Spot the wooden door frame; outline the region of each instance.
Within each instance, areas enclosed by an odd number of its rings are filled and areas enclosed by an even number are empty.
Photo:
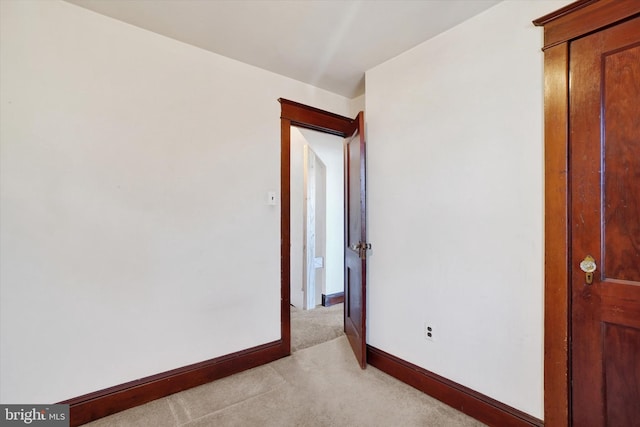
[[[281,219],[280,225],[281,229],[281,329],[282,345],[285,350],[286,354],[290,354],[291,342],[290,293],[290,247],[291,243],[290,228],[291,224],[290,211],[291,176],[290,172],[291,164],[291,157],[290,153],[291,145],[291,126],[296,126],[346,138],[352,134],[354,129],[354,119],[342,116],[292,101],[280,97],[281,111]]]
[[[570,346],[571,306],[571,260],[570,175],[569,152],[570,148],[569,117],[569,50],[571,41],[593,32],[640,15],[640,1],[601,0],[580,0],[532,22],[537,26],[544,26],[544,76],[545,90],[544,94],[545,174],[545,239],[544,366],[544,425],[555,427],[571,426],[571,350]]]

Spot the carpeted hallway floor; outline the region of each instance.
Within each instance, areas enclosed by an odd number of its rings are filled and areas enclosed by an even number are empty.
[[[344,334],[344,321],[343,316],[344,304],[340,303],[329,307],[320,306],[312,310],[304,310],[291,306],[291,351],[293,352],[319,344],[336,338]]]
[[[363,427],[368,426],[393,427],[397,426],[410,427],[474,427],[482,424],[370,366],[362,371],[357,364],[342,330],[342,308],[334,308],[332,314],[329,309],[299,313],[292,309],[292,341],[296,341],[297,350],[289,357],[198,387],[86,424],[92,427],[130,426],[153,427],[175,426],[302,427]],[[323,332],[314,331],[312,317],[317,317],[316,323]],[[336,315],[339,320],[337,338],[330,336],[335,333]],[[321,335],[331,340],[314,345]],[[296,326],[304,325],[296,333]]]

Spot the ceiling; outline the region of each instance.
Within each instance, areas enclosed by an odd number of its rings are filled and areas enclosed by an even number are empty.
[[[151,31],[327,90],[349,98],[364,94],[364,72],[369,69],[395,56],[497,4],[499,0],[169,0],[66,0],[74,4]]]

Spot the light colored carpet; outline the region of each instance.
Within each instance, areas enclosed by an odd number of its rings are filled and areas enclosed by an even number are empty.
[[[293,352],[319,344],[336,338],[344,334],[344,321],[343,316],[344,304],[341,303],[328,307],[319,306],[312,310],[302,310],[291,306],[291,351]]]
[[[370,366],[365,370],[359,369],[345,335],[333,340],[298,351],[283,359],[116,414],[88,424],[92,427],[118,426],[163,427],[231,426],[246,427],[396,427],[478,427],[482,424]]]

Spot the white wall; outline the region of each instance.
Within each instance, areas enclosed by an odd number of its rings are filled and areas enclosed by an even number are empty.
[[[1,227],[1,285],[0,402],[54,402],[279,339],[280,335],[280,209],[267,204],[267,191],[280,189],[280,106],[276,98],[283,97],[348,115],[349,99],[168,39],[60,1],[0,1]]]
[[[327,240],[325,267],[326,286],[323,290],[324,295],[343,291],[344,287],[344,181],[343,138],[311,130],[292,127],[291,132],[291,284],[291,302],[297,307],[302,307],[303,295],[302,290],[303,271],[302,264],[304,260],[303,251],[303,223],[304,219],[303,210],[303,147],[307,143],[326,166],[327,208],[326,220]]]
[[[350,100],[350,113],[349,117],[355,117],[360,111],[364,111],[365,109],[366,101],[366,97],[364,94]],[[365,122],[366,120],[366,113],[365,115]]]
[[[542,419],[543,410],[543,90],[542,30],[533,26],[530,21],[562,6],[568,1],[521,1],[506,1],[366,73],[366,106],[368,129],[369,236],[374,248],[370,262],[368,343],[376,347]],[[424,339],[425,321],[434,326],[435,343]]]

